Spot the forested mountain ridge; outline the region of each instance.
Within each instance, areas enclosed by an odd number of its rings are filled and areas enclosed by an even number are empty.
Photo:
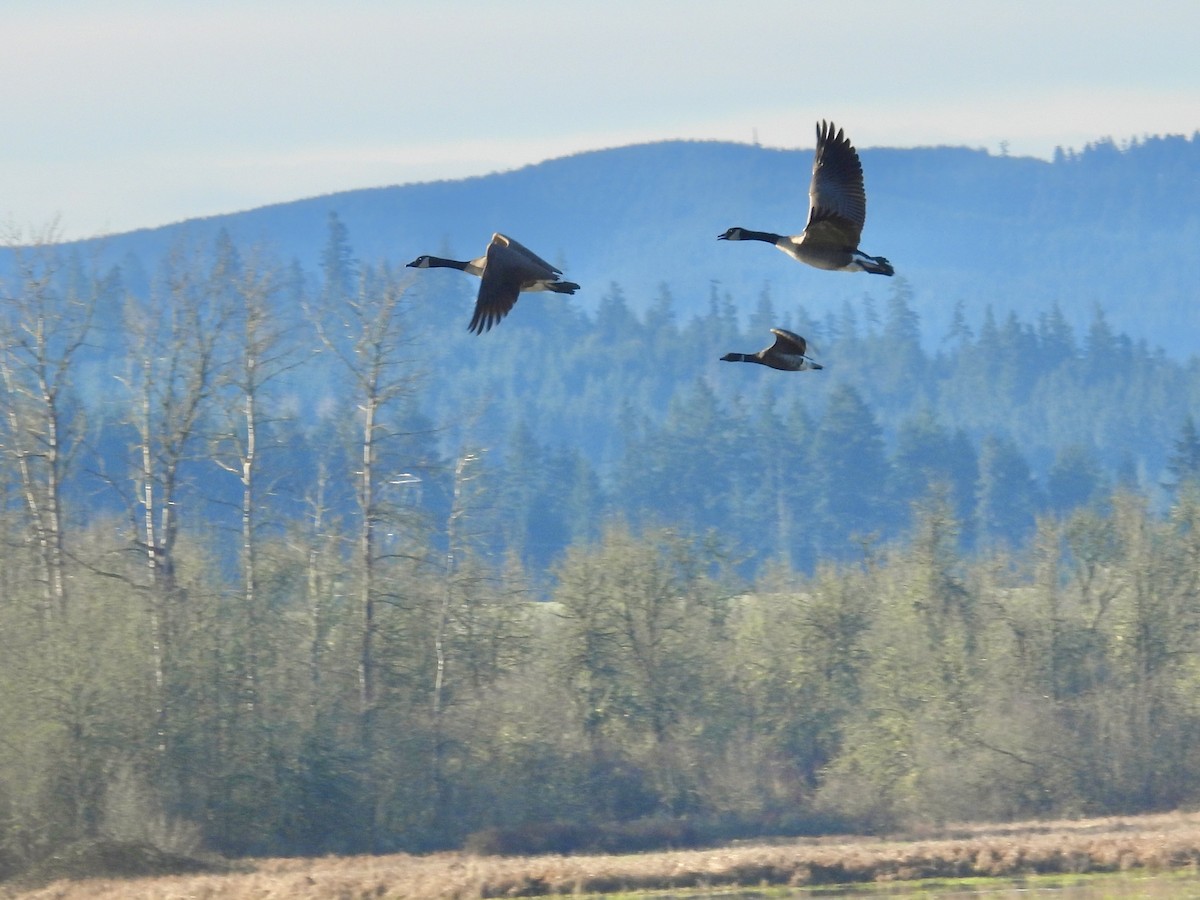
[[[883,287],[865,279],[808,271],[765,247],[717,245],[716,236],[731,224],[795,234],[804,226],[812,152],[727,143],[674,141],[593,151],[487,176],[346,192],[84,242],[79,251],[113,264],[132,254],[145,260],[158,259],[185,236],[202,244],[224,228],[241,247],[264,241],[281,257],[312,267],[324,244],[328,214],[335,211],[353,235],[360,260],[404,264],[422,252],[477,256],[494,230],[513,235],[559,266],[584,287],[580,301],[591,311],[610,281],[622,286],[635,310],[649,306],[661,282],[670,285],[681,313],[702,312],[714,280],[736,297],[753,296],[768,284],[781,308],[797,302],[820,313]],[[925,324],[927,341],[940,338],[957,300],[966,302],[969,321],[976,326],[988,304],[1001,316],[1011,310],[1029,320],[1057,302],[1072,325],[1083,328],[1098,303],[1114,327],[1178,355],[1191,352],[1200,321],[1194,297],[1200,278],[1200,138],[1171,136],[1117,143],[1104,140],[1046,162],[962,148],[861,149],[869,205],[863,249],[889,258],[912,287],[912,305]]]

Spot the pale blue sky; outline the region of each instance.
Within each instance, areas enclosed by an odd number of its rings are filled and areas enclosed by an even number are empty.
[[[1200,130],[1200,2],[1022,0],[850,0],[811,2],[743,0],[424,0],[285,0],[94,0],[11,0],[4,6],[0,71],[0,218],[21,229],[41,229],[57,219],[61,236],[71,238],[159,224],[353,188],[484,174],[583,150],[670,138],[758,141],[772,147],[811,147],[817,118],[834,118],[860,147],[957,144],[1049,158],[1055,146],[1079,148],[1091,140]]]

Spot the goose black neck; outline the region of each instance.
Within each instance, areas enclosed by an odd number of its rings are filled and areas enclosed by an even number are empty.
[[[783,235],[767,232],[755,231],[743,229],[741,233],[742,240],[755,240],[775,244]]]
[[[460,261],[431,256],[429,258],[429,267],[441,267],[457,269],[461,271],[465,271],[470,261]]]

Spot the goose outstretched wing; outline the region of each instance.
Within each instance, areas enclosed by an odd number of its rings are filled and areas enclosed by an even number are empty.
[[[522,255],[533,264],[542,268],[546,272],[536,277],[543,278],[551,278],[555,275],[563,274],[560,269],[553,266],[534,253],[516,240],[499,233],[494,233],[489,250],[492,245],[501,244],[513,251]]]
[[[489,244],[473,317],[468,327],[471,332],[481,333],[490,329],[509,313],[517,301],[520,291],[541,280],[555,280],[560,272],[517,242],[497,233]]]
[[[777,337],[768,352],[805,356],[807,346],[806,340],[802,337],[784,329],[772,328],[771,332]]]
[[[863,171],[857,152],[841,129],[835,129],[834,124],[823,121],[817,125],[817,141],[809,193],[809,217],[805,232],[805,240],[832,246],[857,248],[865,221],[866,207]]]

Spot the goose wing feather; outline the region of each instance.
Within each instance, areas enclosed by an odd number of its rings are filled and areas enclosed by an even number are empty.
[[[502,283],[485,277],[480,286],[472,318],[468,328],[471,332],[482,333],[489,330],[510,312],[518,297],[519,289],[515,284]]]
[[[826,243],[857,247],[865,221],[866,205],[862,166],[856,151],[841,129],[836,129],[833,124],[822,121],[817,127],[817,142],[809,193],[809,218],[805,233],[808,239]]]
[[[805,355],[807,346],[806,340],[802,337],[784,329],[772,328],[771,332],[777,337],[768,352],[782,353],[787,354]]]
[[[530,262],[544,270],[535,277],[541,278],[551,278],[555,275],[563,275],[562,271],[550,264],[516,240],[499,233],[494,233],[489,250],[489,255],[492,247],[498,244],[522,256]]]
[[[489,330],[509,313],[517,301],[520,291],[530,284],[543,279],[553,280],[557,271],[515,242],[496,234],[486,252],[486,261],[474,311],[469,330],[479,333]]]

